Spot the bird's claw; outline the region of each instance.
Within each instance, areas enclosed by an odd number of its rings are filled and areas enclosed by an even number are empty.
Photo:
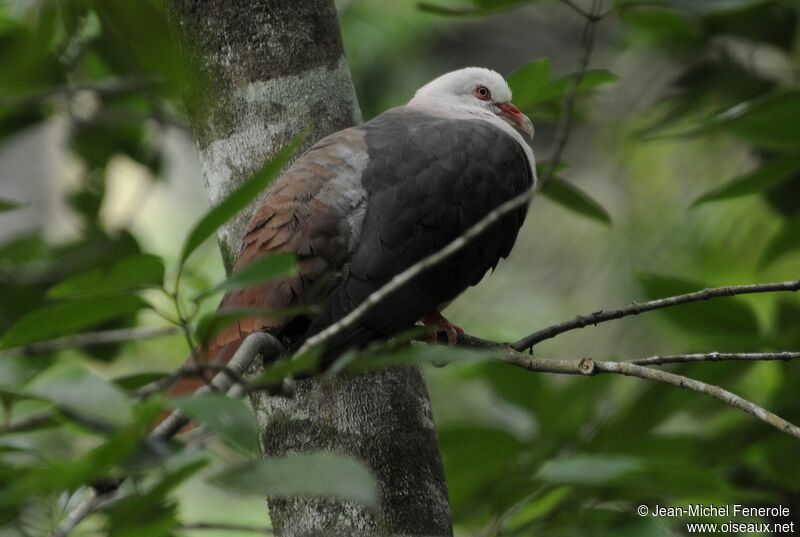
[[[449,345],[453,346],[457,343],[459,334],[463,334],[464,330],[460,327],[449,322],[440,312],[436,311],[423,317],[423,323],[429,330],[429,334],[428,339],[429,343],[436,343],[438,332],[444,332],[447,337]]]

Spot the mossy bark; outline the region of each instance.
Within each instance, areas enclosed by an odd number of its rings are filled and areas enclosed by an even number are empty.
[[[187,90],[186,101],[199,149],[210,200],[214,204],[271,158],[287,141],[307,127],[311,129],[305,147],[324,136],[360,121],[360,114],[342,46],[333,0],[168,0],[167,5],[174,29],[187,55],[195,84]],[[447,492],[427,391],[420,369],[415,366],[373,371],[353,378],[329,378],[300,381],[294,399],[275,398],[260,394],[252,398],[260,428],[264,456],[324,450],[351,455],[366,464],[373,472],[380,486],[381,506],[377,512],[340,500],[307,498],[269,499],[270,515],[278,536],[453,535]],[[218,234],[227,268],[231,266],[250,212],[246,211]]]

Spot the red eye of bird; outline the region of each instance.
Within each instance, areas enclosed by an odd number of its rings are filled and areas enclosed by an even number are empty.
[[[474,96],[481,100],[491,100],[491,93],[488,88],[482,85],[478,85],[473,91]]]

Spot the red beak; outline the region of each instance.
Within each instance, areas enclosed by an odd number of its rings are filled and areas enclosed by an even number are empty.
[[[529,118],[525,115],[509,101],[508,102],[497,105],[500,111],[500,115],[507,119],[514,127],[526,134],[529,139],[532,139],[534,134],[534,129],[532,123]]]

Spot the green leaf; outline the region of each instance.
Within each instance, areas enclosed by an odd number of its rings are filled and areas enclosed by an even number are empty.
[[[291,141],[264,166],[256,173],[244,182],[226,198],[204,215],[201,219],[192,229],[184,242],[180,256],[180,264],[183,265],[190,255],[225,223],[250,204],[277,176],[287,161],[295,152],[306,135],[302,134],[297,136]]]
[[[252,413],[248,406],[241,400],[218,394],[208,393],[177,399],[176,404],[181,411],[193,419],[204,424],[207,428],[216,433],[232,446],[238,448],[247,454],[258,454],[258,429]]]
[[[693,203],[693,207],[710,202],[756,194],[769,191],[773,188],[782,184],[796,172],[800,169],[800,158],[794,156],[790,157],[773,159],[752,171],[736,178],[722,186],[703,195]]]
[[[757,1],[750,5],[732,12],[710,13],[703,16],[703,23],[704,33],[712,40],[719,36],[740,38],[748,41],[764,43],[778,47],[785,50],[791,50],[794,42],[795,32],[797,26],[795,6],[769,1]],[[758,20],[760,24],[753,24],[753,20]]]
[[[572,456],[552,460],[545,462],[536,474],[537,478],[551,483],[601,485],[643,469],[643,464],[640,459],[621,455],[570,455]]]
[[[164,264],[162,259],[156,255],[146,254],[138,254],[119,261],[107,269],[96,269],[73,277],[61,282],[49,290],[47,294],[52,298],[68,298],[82,296],[119,293],[147,288],[159,287],[163,284],[164,274]]]
[[[219,487],[242,494],[273,497],[315,496],[333,497],[363,504],[367,506],[377,508],[379,504],[377,486],[368,469],[354,459],[331,453],[318,453],[283,457],[275,457],[261,461],[250,461],[230,467],[212,477],[211,482]]]
[[[483,16],[491,14],[501,10],[507,9],[530,0],[471,0],[471,5],[449,5],[438,3],[421,2],[417,4],[417,8],[423,11],[440,15],[455,16]]]
[[[81,299],[44,306],[25,315],[9,328],[0,341],[0,350],[73,334],[106,321],[131,314],[148,306],[141,298],[130,295],[118,295],[116,296],[104,296]]]
[[[201,299],[207,296],[218,292],[239,289],[250,288],[269,280],[291,276],[297,272],[296,256],[290,254],[273,254],[256,260],[233,273],[228,278],[211,289],[198,294],[195,300]]]
[[[771,237],[759,261],[759,265],[762,269],[785,255],[800,250],[800,214],[794,217],[784,221],[781,227],[774,236]]]
[[[484,11],[469,5],[463,5],[451,6],[435,3],[423,2],[419,2],[416,7],[421,11],[439,15],[454,16],[475,16],[484,14]]]
[[[169,373],[163,372],[141,372],[114,378],[113,383],[119,388],[126,391],[130,391],[135,390],[162,379],[169,375]]]
[[[573,490],[571,487],[561,486],[553,489],[547,492],[540,497],[532,501],[527,505],[515,512],[512,516],[508,517],[506,525],[511,530],[519,529],[535,520],[543,518],[556,509],[565,501],[566,501]]]
[[[241,308],[225,310],[219,310],[202,316],[198,321],[195,330],[195,334],[201,344],[209,343],[218,333],[233,323],[239,320],[248,318],[265,319],[281,319],[294,317],[298,315],[310,313],[314,310],[309,307],[301,306],[277,310],[253,308]]]
[[[725,11],[731,11],[744,9],[755,5],[765,3],[767,0],[704,0],[700,1],[694,0],[660,0],[660,4],[673,9],[686,12],[704,14]]]
[[[289,359],[285,359],[275,362],[265,371],[250,381],[251,386],[256,389],[263,386],[273,385],[290,376],[297,376],[312,372],[316,369],[319,362],[320,354],[320,349],[310,349],[300,355],[296,355]]]
[[[512,472],[518,486],[524,486],[522,482],[530,480],[531,472],[529,468],[521,469],[515,462],[527,456],[526,450],[530,449],[530,444],[521,442],[508,432],[490,427],[469,425],[467,423],[459,425],[444,425],[437,428],[437,434],[442,450],[448,484],[450,501],[454,514],[457,519],[473,511],[480,503],[492,501],[496,496],[486,492],[492,490]]]
[[[118,427],[129,423],[132,417],[131,406],[125,395],[111,383],[85,368],[68,364],[57,364],[36,377],[23,391],[28,395],[50,401],[57,405],[68,414],[75,416],[91,425],[106,427],[111,426]]]
[[[549,59],[541,59],[528,64],[512,74],[508,78],[508,82],[511,89],[514,103],[521,109],[530,109],[536,105],[561,99],[571,86],[573,79],[580,73],[571,73],[551,81],[551,71]],[[592,90],[603,85],[617,81],[618,77],[612,72],[605,70],[586,70],[577,86],[578,93]]]
[[[589,69],[584,74],[577,86],[578,91],[581,92],[590,91],[599,87],[617,82],[619,78],[616,74],[608,70],[602,69]],[[563,78],[568,82],[572,78],[578,75],[574,73]]]
[[[56,453],[48,456],[45,464],[27,467],[22,479],[17,480],[10,486],[0,488],[0,506],[12,505],[21,498],[26,498],[32,494],[42,495],[53,494],[61,494],[67,490],[74,490],[96,480],[113,476],[116,469],[123,465],[140,446],[140,441],[145,432],[142,422],[138,421],[134,426],[126,427],[113,431],[105,442],[80,457],[72,456],[66,459],[58,459]],[[148,424],[154,416],[150,412]]]
[[[723,130],[730,132],[756,146],[778,149],[796,150],[800,145],[800,90],[784,90],[770,93],[746,102],[740,103],[702,122],[695,128],[683,134],[707,133]]]
[[[4,388],[17,389],[39,374],[46,365],[42,361],[36,360],[32,360],[26,356],[10,356],[0,358],[0,391]]]
[[[548,59],[542,59],[527,64],[512,74],[508,78],[508,83],[512,91],[512,99],[519,108],[525,109],[529,108],[535,103],[558,97],[558,94],[554,94],[550,85],[550,63]]]
[[[5,212],[12,211],[20,208],[24,206],[22,203],[6,199],[0,198],[0,213]]]
[[[586,194],[573,185],[558,177],[554,176],[543,185],[542,193],[545,197],[569,210],[581,215],[600,222],[607,225],[611,225],[611,217],[602,206]]]
[[[139,490],[137,494],[127,496],[108,510],[109,525],[107,534],[109,537],[170,536],[175,535],[175,531],[180,525],[176,503],[168,498],[168,494],[179,485],[195,474],[207,464],[206,460],[201,459],[189,462],[175,469],[169,469],[161,475],[155,483],[151,483],[144,491]]]
[[[756,315],[748,303],[738,298],[726,298],[715,302],[703,301],[658,310],[659,314],[683,329],[706,336],[717,335],[732,343],[740,340],[749,342],[751,346],[757,342],[759,335],[759,328]],[[657,274],[643,273],[637,277],[648,299],[654,299],[689,293],[714,286],[695,281]]]
[[[88,42],[99,48],[105,62],[109,67],[138,75],[144,78],[159,81],[158,87],[160,95],[177,96],[182,89],[190,95],[199,90],[197,86],[204,87],[204,75],[196,70],[190,74],[185,67],[185,59],[181,57],[171,34],[162,2],[147,0],[132,2],[124,0],[106,0],[89,3],[99,20],[102,29],[99,37]]]

